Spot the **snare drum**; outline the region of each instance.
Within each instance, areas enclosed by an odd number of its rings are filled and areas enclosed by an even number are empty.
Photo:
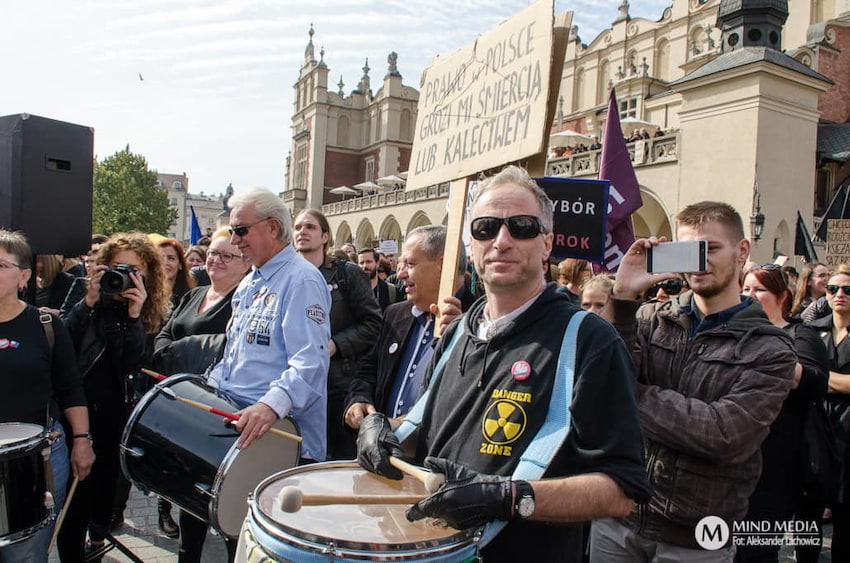
[[[155,386],[141,398],[131,415],[122,435],[120,461],[123,472],[138,488],[153,492],[173,502],[194,516],[209,523],[220,533],[229,537],[236,537],[247,513],[246,500],[258,483],[272,473],[297,465],[300,453],[300,443],[267,433],[242,451],[235,446],[239,434],[234,430],[224,426],[220,415],[211,414],[171,398],[160,390],[167,387],[178,396],[231,412],[239,410],[239,406],[226,396],[219,394],[198,376],[182,374],[170,377]],[[287,418],[278,421],[273,427],[295,434],[300,434],[294,422]]]
[[[49,495],[46,476],[46,461],[50,455],[50,442],[47,434],[42,426],[24,423],[0,423],[0,547],[29,538],[49,523],[51,512],[47,505]]]
[[[403,561],[454,562],[473,560],[477,555],[477,534],[471,530],[462,532],[440,525],[429,519],[409,523],[405,516],[407,505],[343,505],[305,506],[295,513],[282,512],[277,497],[284,486],[296,486],[306,493],[363,494],[428,494],[423,484],[408,475],[401,481],[388,479],[364,470],[353,462],[327,462],[287,470],[272,476],[260,483],[249,501],[250,509],[241,534],[237,560],[252,563],[272,561],[316,562]]]

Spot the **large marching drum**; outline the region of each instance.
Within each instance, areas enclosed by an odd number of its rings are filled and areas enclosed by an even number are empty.
[[[267,434],[242,451],[235,446],[239,433],[223,425],[221,416],[199,410],[175,399],[174,395],[230,412],[240,409],[234,402],[207,385],[200,376],[182,374],[170,377],[158,384],[141,399],[132,413],[122,435],[120,462],[124,473],[139,489],[153,492],[171,501],[199,519],[209,522],[218,532],[229,537],[237,537],[247,511],[246,498],[265,477],[284,468],[295,467],[299,459],[300,443]],[[275,428],[298,435],[297,427],[290,418],[277,421]]]
[[[50,438],[42,426],[24,423],[0,423],[0,547],[29,538],[48,524],[52,515],[52,495],[48,489],[47,478],[47,464],[50,454]]]
[[[241,534],[237,562],[260,563],[273,561],[316,562],[408,561],[459,562],[476,560],[478,535],[472,531],[460,532],[428,519],[410,523],[405,516],[405,511],[409,504],[382,504],[371,499],[369,504],[328,504],[308,506],[307,498],[325,495],[360,496],[385,495],[389,498],[401,496],[427,496],[427,491],[421,482],[409,476],[400,481],[388,479],[364,470],[353,462],[327,462],[287,470],[271,476],[259,484],[249,500],[250,510]],[[286,512],[280,501],[293,487],[304,493],[304,506],[294,512]]]

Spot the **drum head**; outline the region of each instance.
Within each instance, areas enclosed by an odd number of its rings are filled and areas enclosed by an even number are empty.
[[[26,442],[41,435],[44,431],[43,427],[39,425],[26,423],[0,423],[0,447],[4,447],[19,443]]]
[[[256,519],[270,534],[286,541],[298,540],[321,545],[333,544],[336,548],[363,551],[414,551],[467,542],[473,532],[460,532],[429,519],[409,523],[405,515],[408,505],[347,505],[305,506],[295,513],[283,513],[277,500],[282,487],[295,486],[308,493],[399,495],[397,494],[428,494],[422,483],[406,475],[402,481],[388,479],[369,472],[350,462],[331,462],[296,468],[271,477],[258,486],[252,507]]]
[[[295,467],[299,461],[300,443],[267,432],[263,437],[254,441],[247,449],[239,450],[234,444],[221,465],[214,486],[215,496],[211,508],[211,523],[222,533],[230,537],[237,537],[248,511],[247,497],[263,479],[279,471]],[[288,418],[277,421],[274,428],[298,435],[298,430],[293,422]]]

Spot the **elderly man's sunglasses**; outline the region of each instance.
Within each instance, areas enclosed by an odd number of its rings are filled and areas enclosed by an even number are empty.
[[[471,224],[471,236],[475,239],[480,241],[491,240],[497,236],[503,224],[507,226],[509,232],[514,239],[532,239],[538,236],[542,232],[542,228],[538,218],[531,215],[515,215],[505,218],[484,216],[474,219]]]
[[[850,285],[826,285],[825,287],[827,292],[832,295],[836,295],[838,293],[839,289],[843,291],[845,295],[850,296]]]
[[[232,226],[228,227],[230,232],[231,236],[235,234],[236,236],[243,237],[247,235],[251,227],[268,220],[271,218],[264,218],[252,224],[246,225],[242,225]]]

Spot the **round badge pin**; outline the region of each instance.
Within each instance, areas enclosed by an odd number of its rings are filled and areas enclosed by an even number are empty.
[[[512,365],[511,372],[515,380],[519,381],[523,381],[530,377],[532,369],[530,364],[526,361],[517,361]]]
[[[389,354],[394,354],[398,349],[398,343],[393,342],[389,347]]]

